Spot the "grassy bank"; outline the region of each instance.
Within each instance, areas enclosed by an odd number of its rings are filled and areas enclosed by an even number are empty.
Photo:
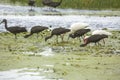
[[[94,44],[89,45],[85,47],[80,47],[78,46],[84,42],[79,42],[79,40],[75,40],[75,42],[71,39],[67,42],[61,42],[61,39],[59,39],[59,43],[57,44],[55,40],[56,37],[55,36],[46,42],[45,42],[43,37],[42,39],[40,35],[38,40],[36,37],[36,35],[34,35],[26,39],[22,37],[26,34],[19,34],[17,40],[14,39],[14,35],[6,32],[0,33],[0,58],[0,71],[15,69],[28,68],[32,68],[38,70],[39,73],[39,69],[48,70],[48,71],[51,70],[54,72],[50,73],[48,72],[44,74],[46,76],[52,78],[52,80],[60,79],[67,80],[80,80],[78,79],[85,80],[119,80],[120,78],[120,71],[119,73],[120,65],[120,60],[119,62],[120,56],[120,35],[119,37],[120,31],[112,31],[113,35],[107,39],[106,40],[106,45],[99,46],[95,46]],[[53,54],[53,56],[48,56],[40,55],[38,54],[45,51],[48,50],[46,53],[43,54],[49,53]],[[53,49],[52,50],[52,53],[48,49],[49,48]],[[31,52],[34,54],[26,54],[29,53]],[[52,67],[50,66],[45,66],[48,65],[53,65]],[[99,43],[103,44],[102,41]],[[65,38],[67,39],[67,35]],[[47,49],[43,49],[46,48],[48,48]]]
[[[120,5],[118,4],[120,4],[120,0],[103,0],[105,1],[101,0],[63,0],[62,4],[60,4],[62,5],[58,7],[63,8],[69,8],[84,9],[99,9],[97,10],[106,9],[120,9]],[[28,0],[3,0],[5,1],[1,0],[0,1],[4,3],[9,2],[9,3],[18,4],[19,3],[23,5],[27,5]],[[43,6],[41,0],[36,0],[36,5],[39,6]],[[58,0],[52,0],[55,1],[60,1]]]

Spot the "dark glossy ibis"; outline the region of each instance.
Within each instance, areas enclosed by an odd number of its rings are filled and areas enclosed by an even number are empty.
[[[37,38],[38,38],[38,34],[43,31],[47,29],[48,29],[48,27],[42,26],[35,26],[31,28],[30,34],[24,36],[24,38],[27,38],[35,33],[37,34]]]
[[[80,41],[80,37],[85,36],[83,35],[91,31],[90,29],[80,29],[71,34],[69,34],[69,37],[74,38],[79,38]]]
[[[91,36],[84,39],[84,42],[86,43],[79,45],[82,47],[83,47],[90,43],[95,43],[95,44],[99,42],[101,40],[105,38],[108,38],[108,35],[91,35]]]
[[[0,24],[3,23],[5,23],[5,29],[10,32],[14,34],[15,36],[15,39],[17,39],[17,36],[16,35],[19,33],[23,32],[27,32],[27,31],[25,27],[14,26],[10,27],[7,26],[7,20],[5,19],[4,18]]]
[[[64,34],[70,31],[70,29],[68,29],[60,27],[61,28],[56,28],[52,30],[51,35],[45,38],[45,42],[46,41],[55,35],[57,36],[57,43],[58,41],[58,36],[60,35],[63,42],[63,38]],[[63,37],[62,35],[63,33]]]
[[[94,30],[92,33],[92,35],[106,35],[111,36],[113,34],[105,30]],[[103,42],[105,45],[105,40],[103,38]]]

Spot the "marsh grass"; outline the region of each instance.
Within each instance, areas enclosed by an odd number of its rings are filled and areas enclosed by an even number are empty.
[[[58,7],[63,8],[68,8],[83,9],[95,9],[99,10],[104,9],[119,9],[120,7],[119,3],[120,5],[120,0],[103,0],[105,1],[101,0],[63,0],[62,4]],[[5,1],[0,0],[0,2],[5,3],[9,2],[8,3],[16,4],[27,5],[28,1],[29,0],[3,0]],[[40,6],[38,7],[43,6],[42,1],[43,0],[36,0],[36,6]],[[56,2],[61,0],[54,0],[52,1],[56,1]]]

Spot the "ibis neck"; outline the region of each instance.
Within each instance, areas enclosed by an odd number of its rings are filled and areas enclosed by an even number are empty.
[[[5,23],[5,28],[8,29],[7,25],[7,21],[3,22]]]

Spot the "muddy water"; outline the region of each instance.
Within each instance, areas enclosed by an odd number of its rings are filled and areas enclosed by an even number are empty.
[[[95,14],[105,14],[103,15],[110,13],[114,15],[115,14],[119,14],[119,11],[111,11],[107,10],[105,11],[83,10],[64,9],[56,9],[52,11],[49,11],[49,9],[45,7],[46,8],[34,8],[34,11],[32,12],[29,11],[30,7],[24,6],[25,7],[18,6],[2,5],[0,5],[0,20],[4,19],[4,18],[8,20],[8,26],[11,26],[18,25],[27,27],[29,29],[33,26],[37,25],[50,26],[50,25],[54,27],[51,28],[60,27],[65,27],[69,28],[72,23],[79,22],[84,22],[90,24],[89,28],[94,29],[100,29],[104,28],[113,29],[120,29],[120,17],[118,16],[104,16],[92,15]],[[5,31],[4,25],[0,25],[0,31]],[[91,16],[87,15],[84,14],[92,14]],[[53,14],[58,14],[56,15]]]

